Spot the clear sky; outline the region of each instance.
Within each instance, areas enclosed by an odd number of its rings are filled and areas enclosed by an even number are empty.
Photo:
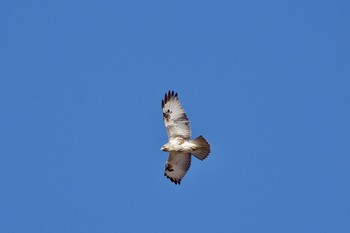
[[[1,0],[0,8],[0,233],[146,232],[159,233],[191,232],[288,233],[332,232],[350,233],[350,1],[181,1],[176,0],[148,1],[32,1]],[[163,176],[167,153],[160,151],[167,138],[161,112],[161,100],[167,90],[177,91],[191,123],[193,136],[204,135],[212,146],[212,153],[204,162],[193,159],[191,167],[180,186],[176,186]]]

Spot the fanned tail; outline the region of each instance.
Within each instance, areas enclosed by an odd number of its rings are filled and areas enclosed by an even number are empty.
[[[202,135],[191,141],[193,143],[198,147],[195,150],[191,152],[194,156],[200,160],[205,160],[203,159],[207,158],[210,153],[211,149],[210,150],[210,145]]]

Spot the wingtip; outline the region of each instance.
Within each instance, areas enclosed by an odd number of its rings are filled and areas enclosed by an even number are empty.
[[[179,180],[173,179],[175,178],[170,177],[165,173],[164,172],[164,176],[167,178],[176,185],[180,185],[181,183],[181,179]]]
[[[163,108],[165,104],[173,98],[179,99],[178,98],[178,93],[172,90],[172,92],[170,89],[169,91],[165,93],[164,98],[162,101],[162,106]]]

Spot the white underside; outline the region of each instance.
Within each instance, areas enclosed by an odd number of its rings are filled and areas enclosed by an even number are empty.
[[[197,148],[196,144],[195,144],[190,141],[189,140],[184,142],[183,139],[178,139],[177,138],[170,140],[169,143],[168,143],[163,146],[168,146],[168,151],[171,152],[177,152],[179,151],[190,152],[196,149]]]

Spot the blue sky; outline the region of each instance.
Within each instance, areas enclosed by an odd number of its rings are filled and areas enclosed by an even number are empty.
[[[350,231],[350,65],[350,3],[345,1],[29,1],[4,1],[0,3],[0,198],[0,233],[36,232],[231,232],[333,232],[344,233]],[[162,176],[167,155],[159,149],[167,140],[160,107],[162,97],[167,90],[177,91],[190,120],[194,137],[203,134],[212,145],[212,154],[204,161],[193,160],[191,168],[179,187]]]

